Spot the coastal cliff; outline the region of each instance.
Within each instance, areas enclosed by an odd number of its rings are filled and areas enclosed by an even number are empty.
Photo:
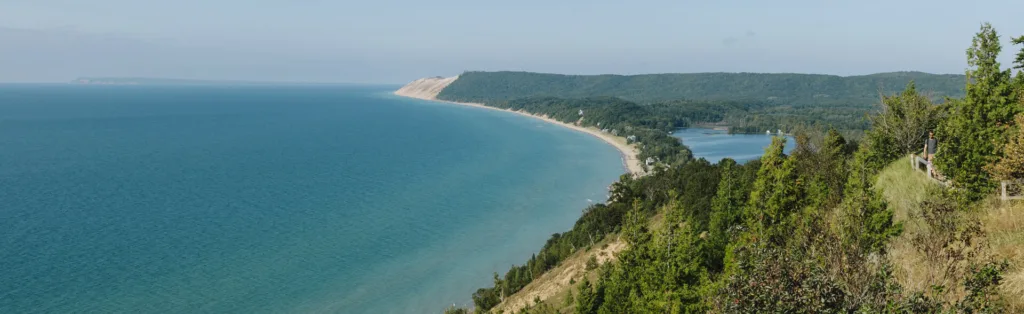
[[[422,99],[435,100],[438,94],[449,85],[459,78],[457,76],[445,78],[443,77],[435,77],[418,79],[406,85],[394,92],[395,95]]]

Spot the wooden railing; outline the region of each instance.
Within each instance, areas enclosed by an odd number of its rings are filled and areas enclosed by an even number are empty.
[[[925,169],[925,172],[929,178],[933,179],[932,163],[931,163],[923,158],[912,154],[910,159],[912,168],[916,170],[921,171],[921,166],[923,165]]]
[[[1004,201],[1015,200],[1024,200],[1024,180],[1003,180],[1000,185],[1001,185],[1000,191],[1001,191],[1000,199]],[[1015,185],[1016,187],[1017,195],[1011,195],[1010,191]]]
[[[1004,180],[1000,182],[1000,199],[1004,201],[1015,200],[1024,200],[1024,180]],[[928,178],[933,180],[938,183],[948,187],[950,186],[950,182],[946,180],[940,174],[937,178],[932,163],[917,155],[911,154],[910,157],[910,162],[913,169],[917,171],[921,171],[925,172]]]
[[[921,157],[911,153],[910,158],[911,165],[914,170],[920,171],[924,171],[928,178],[931,179],[940,184],[947,187],[950,185],[948,181],[940,175],[941,176],[936,177],[934,167],[932,163]],[[922,165],[925,170],[922,170]]]

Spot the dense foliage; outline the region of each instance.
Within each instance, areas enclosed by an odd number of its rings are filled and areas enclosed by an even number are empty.
[[[640,103],[649,103],[685,99],[732,101],[766,101],[778,105],[802,106],[807,105],[832,107],[837,106],[867,106],[877,101],[879,90],[886,91],[900,90],[910,81],[916,81],[920,88],[934,92],[934,97],[963,95],[964,76],[960,75],[940,75],[917,72],[899,72],[845,77],[829,75],[803,74],[723,73],[655,74],[626,76],[616,75],[567,75],[521,72],[466,72],[437,96],[444,100],[489,103],[529,97],[583,98],[605,96],[616,97]]]
[[[573,254],[589,247],[611,233],[627,244],[615,262],[600,266],[597,281],[584,280],[574,288],[565,306],[578,313],[678,313],[721,312],[926,313],[945,312],[998,313],[1006,310],[1006,301],[998,292],[1006,262],[979,259],[977,247],[984,237],[981,225],[968,214],[993,182],[987,177],[1008,169],[1016,176],[1022,135],[1009,119],[1024,107],[1024,78],[1013,78],[993,61],[998,53],[998,36],[985,24],[968,53],[971,66],[967,97],[936,107],[918,91],[919,84],[907,84],[902,93],[882,98],[882,109],[868,119],[876,124],[860,142],[847,140],[838,130],[807,126],[796,128],[796,148],[789,154],[784,153],[785,138],[775,138],[760,159],[741,165],[727,158],[716,164],[684,157],[666,157],[681,162],[642,177],[623,176],[613,187],[608,203],[590,206],[570,232],[553,235],[540,252],[522,266],[513,266],[503,278],[495,274],[493,287],[479,289],[473,297],[477,312],[485,312]],[[921,231],[905,237],[926,264],[938,266],[943,274],[925,290],[914,290],[899,284],[887,254],[892,240],[904,232],[891,207],[874,186],[881,168],[924,145],[923,131],[938,125],[941,157],[949,159],[939,164],[960,188],[932,192],[927,199],[913,204]],[[610,97],[575,100],[532,98],[503,101],[501,107],[546,114],[566,122],[578,121],[580,108],[588,112],[581,124],[656,132],[704,119],[728,119],[728,110],[751,110],[756,107],[734,102],[700,103],[707,108],[729,109],[676,111],[672,105],[635,103]],[[524,311],[556,312],[549,306]],[[665,154],[689,154],[682,147]]]

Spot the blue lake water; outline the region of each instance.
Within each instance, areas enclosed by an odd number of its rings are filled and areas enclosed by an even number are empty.
[[[509,113],[389,96],[394,87],[135,87],[43,85],[0,85],[0,313],[130,312],[137,313],[405,313],[440,312],[447,304],[468,304],[471,292],[491,282],[490,274],[526,260],[552,233],[568,230],[590,201],[604,201],[607,187],[623,172],[618,152],[594,137]]]
[[[673,132],[673,136],[681,139],[684,145],[690,148],[695,158],[703,158],[715,164],[724,158],[731,158],[741,163],[761,157],[766,149],[771,143],[773,136],[765,134],[729,134],[724,130],[720,130],[697,128],[687,128]],[[784,151],[788,153],[795,147],[795,141],[789,136],[785,145]]]

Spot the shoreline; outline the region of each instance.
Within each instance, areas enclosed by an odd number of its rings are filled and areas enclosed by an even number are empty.
[[[441,100],[434,97],[427,97],[410,93],[403,93],[397,91],[392,94],[399,96],[424,100],[440,102],[487,109],[512,113],[537,119],[596,137],[615,148],[620,152],[620,158],[622,161],[624,170],[632,176],[643,176],[645,173],[638,158],[639,150],[634,146],[626,143],[624,138],[619,137],[604,133],[597,129],[584,127],[559,121],[545,116],[537,115],[523,111],[516,111],[492,107],[477,103],[469,103]]]

